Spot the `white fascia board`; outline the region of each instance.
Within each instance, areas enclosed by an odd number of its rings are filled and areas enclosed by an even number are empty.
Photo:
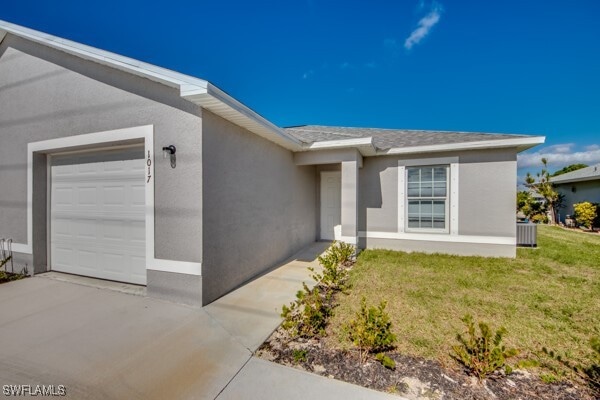
[[[563,180],[557,181],[550,179],[550,183],[557,185],[572,183],[590,181],[596,180],[600,180],[600,175],[595,175],[597,176],[591,176],[576,178],[567,179]]]
[[[0,20],[0,29],[17,36],[76,56],[134,74],[166,85],[172,87],[178,87],[182,84],[187,83],[201,84],[205,81],[182,74],[130,58],[65,39],[23,27]]]
[[[332,149],[351,148],[355,148],[364,156],[372,156],[376,155],[376,150],[374,146],[372,137],[362,138],[348,139],[314,142],[304,147],[305,150],[317,150]]]
[[[293,149],[300,149],[302,145],[301,141],[289,134],[243,104],[212,84],[208,83],[208,94],[212,97],[220,101],[237,112],[249,118],[260,125],[293,144]]]
[[[392,148],[377,152],[378,155],[411,154],[424,153],[441,152],[457,150],[474,150],[481,149],[502,148],[515,147],[522,151],[545,142],[545,136],[531,136],[533,137],[490,140],[473,142],[469,142],[422,146],[418,146],[399,148]]]
[[[245,121],[235,123],[248,129],[252,132],[288,149],[293,151],[302,149],[301,142],[222,91],[206,81],[147,63],[44,33],[0,20],[0,41],[7,32],[19,37],[74,55],[81,58],[127,72],[180,90],[180,95],[184,98],[206,108],[227,119],[231,118],[231,113],[222,113],[222,107],[214,107],[214,100],[216,100]]]

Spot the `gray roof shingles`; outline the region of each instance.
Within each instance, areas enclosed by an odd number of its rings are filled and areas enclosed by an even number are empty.
[[[600,180],[600,164],[596,164],[591,166],[560,175],[556,177],[551,178],[551,182],[556,183],[564,183],[576,181],[589,180]]]
[[[305,143],[311,143],[324,141],[350,139],[372,137],[375,147],[380,150],[386,150],[392,148],[423,146],[472,142],[531,137],[526,135],[497,134],[470,132],[433,131],[417,130],[395,129],[363,128],[337,127],[327,126],[307,125],[284,128],[290,134]]]

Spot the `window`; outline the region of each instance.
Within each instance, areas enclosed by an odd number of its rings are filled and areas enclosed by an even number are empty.
[[[438,232],[448,232],[448,166],[430,166],[406,167],[407,179],[407,230],[420,230]]]

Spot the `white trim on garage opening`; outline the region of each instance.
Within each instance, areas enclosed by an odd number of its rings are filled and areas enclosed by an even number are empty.
[[[154,229],[154,158],[153,125],[142,126],[85,134],[29,143],[27,158],[27,244],[14,243],[12,248],[14,252],[32,254],[32,229],[33,179],[33,156],[34,152],[49,153],[54,153],[74,150],[78,147],[96,145],[106,145],[110,143],[117,143],[137,139],[144,139],[146,160],[150,160],[149,171],[151,177],[147,182],[145,190],[146,206],[146,270],[152,270],[188,274],[201,276],[201,263],[159,259],[154,257],[155,234]]]

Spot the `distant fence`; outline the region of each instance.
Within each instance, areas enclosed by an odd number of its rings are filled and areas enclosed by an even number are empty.
[[[537,247],[537,224],[529,223],[517,223],[517,235],[516,233],[517,246]]]

